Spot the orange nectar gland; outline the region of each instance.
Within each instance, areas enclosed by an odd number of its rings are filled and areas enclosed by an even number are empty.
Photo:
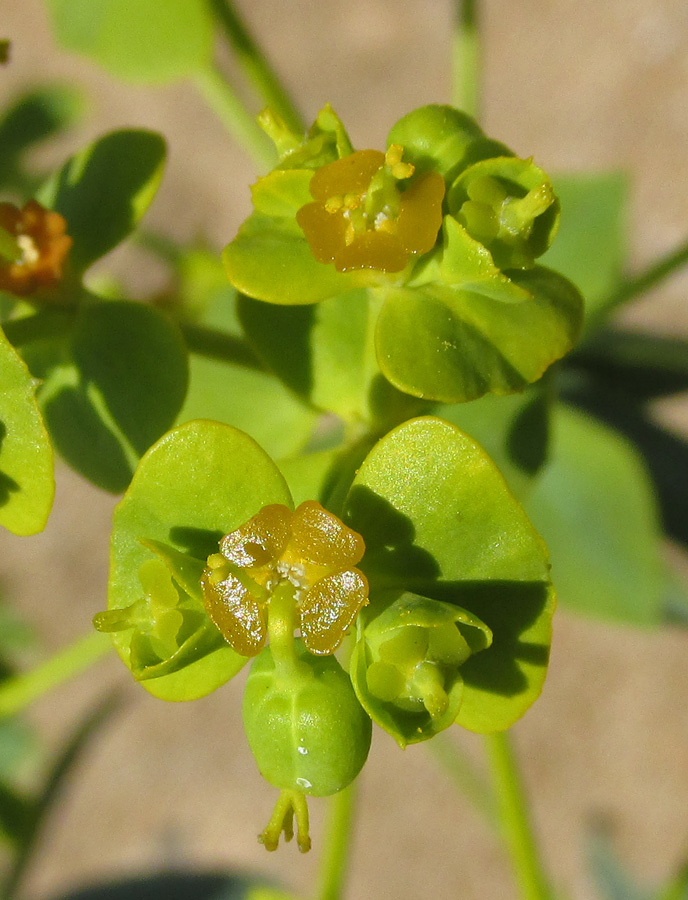
[[[209,616],[231,646],[242,656],[256,656],[266,643],[270,624],[270,602],[273,595],[288,596],[293,612],[292,626],[299,629],[306,648],[315,655],[333,654],[361,609],[368,601],[368,584],[364,575],[355,567],[365,552],[364,539],[315,501],[305,501],[293,512],[281,504],[268,505],[244,524],[220,540],[219,552],[209,556],[201,581],[205,606]]]
[[[370,267],[390,274],[404,270],[411,256],[429,252],[434,245],[442,222],[442,203],[445,191],[445,181],[439,173],[431,172],[414,178],[415,166],[402,162],[403,148],[393,143],[385,154],[376,150],[359,151],[316,170],[310,183],[310,192],[315,201],[302,207],[295,216],[317,261],[324,263],[333,262],[339,272]]]
[[[0,226],[16,240],[20,255],[15,261],[0,262],[0,289],[22,296],[30,295],[39,289],[52,287],[61,282],[65,260],[73,242],[66,232],[66,221],[59,213],[46,209],[34,200],[30,200],[21,210],[9,203],[0,203]]]

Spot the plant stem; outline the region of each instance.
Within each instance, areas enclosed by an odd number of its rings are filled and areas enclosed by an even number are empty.
[[[480,38],[478,20],[478,0],[455,0],[455,18],[452,41],[452,98],[455,105],[476,119],[479,113],[480,75],[481,58],[480,53]]]
[[[0,685],[0,719],[10,716],[24,709],[33,701],[86,669],[112,649],[112,641],[109,635],[93,631],[62,650],[29,672],[9,678]]]
[[[177,323],[186,341],[189,350],[205,357],[239,365],[248,368],[264,372],[264,368],[249,346],[243,340],[228,333],[215,329],[182,321]]]
[[[637,275],[624,281],[621,285],[603,305],[605,315],[611,310],[633,299],[651,289],[688,262],[688,241],[684,241],[679,247],[662,257],[656,262]]]
[[[271,169],[278,158],[267,137],[260,128],[254,118],[238,95],[215,66],[210,66],[194,75],[194,83],[208,105],[216,114],[231,135],[251,157],[259,169]]]
[[[536,844],[528,814],[525,795],[510,740],[506,732],[486,735],[486,743],[498,804],[498,812],[503,835],[511,860],[522,900],[547,900],[549,893],[546,880],[539,861]]]
[[[326,843],[321,862],[319,887],[316,896],[316,900],[340,900],[343,893],[348,866],[348,859],[352,834],[352,822],[355,804],[356,782],[333,796],[330,801]]]
[[[224,30],[229,42],[236,54],[237,60],[265,103],[281,116],[292,129],[298,132],[304,131],[304,124],[299,112],[278,76],[237,12],[231,0],[210,0],[214,13]]]
[[[440,733],[425,744],[428,750],[435,758],[458,788],[474,807],[492,827],[497,827],[499,822],[494,794],[484,778],[455,740],[445,733]]]

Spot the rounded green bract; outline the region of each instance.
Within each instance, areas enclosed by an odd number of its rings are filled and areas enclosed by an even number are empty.
[[[297,649],[300,665],[297,672],[282,673],[277,669],[269,646],[264,649],[254,662],[246,684],[243,703],[243,722],[248,741],[262,776],[273,785],[284,790],[296,790],[312,796],[327,796],[338,792],[352,782],[365,763],[370,747],[372,724],[356,698],[348,676],[333,656],[316,657],[308,653],[299,639]]]

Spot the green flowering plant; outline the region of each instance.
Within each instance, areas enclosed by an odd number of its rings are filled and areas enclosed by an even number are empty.
[[[636,394],[613,393],[609,408],[638,414],[640,403],[688,385],[684,343],[600,331],[611,310],[686,259],[685,247],[633,283],[622,281],[624,183],[615,175],[554,177],[492,138],[463,109],[437,103],[409,112],[390,129],[384,150],[356,149],[333,108],[326,104],[308,130],[229,0],[46,0],[61,44],[124,79],[160,84],[184,78],[197,87],[264,173],[252,188],[253,210],[222,255],[201,237],[189,245],[139,228],[162,177],[167,145],[161,136],[139,128],[114,131],[88,144],[48,178],[33,168],[30,147],[71,125],[79,99],[66,88],[37,88],[11,103],[0,124],[0,232],[0,524],[21,536],[42,530],[53,505],[53,451],[94,484],[123,496],[113,514],[107,606],[93,618],[96,631],[35,671],[14,677],[3,658],[9,641],[0,627],[0,717],[6,717],[113,647],[132,676],[153,697],[173,702],[197,700],[243,677],[242,726],[259,772],[280,794],[259,840],[270,851],[294,836],[302,852],[310,850],[309,798],[333,797],[321,898],[340,898],[354,782],[365,767],[374,732],[394,750],[423,743],[446,754],[454,724],[485,736],[495,796],[468,772],[474,798],[504,829],[524,899],[550,900],[554,894],[541,870],[506,732],[538,699],[547,673],[555,599],[550,554],[558,595],[572,609],[637,625],[655,625],[686,601],[658,551],[659,519],[639,450],[570,406],[604,407],[607,373],[636,385]],[[15,862],[0,892],[11,900],[56,782],[27,798],[3,777],[4,721],[0,721],[0,841],[8,841]],[[128,286],[92,267],[131,236],[168,278],[147,304],[131,301]],[[213,58],[220,30],[267,106],[256,123]],[[684,494],[673,483],[668,530],[686,544]],[[58,781],[90,731],[88,722],[55,765]],[[246,891],[251,900],[294,897],[263,887]],[[456,106],[475,112],[472,97],[458,93]]]
[[[408,113],[389,130],[386,153],[354,150],[341,122],[329,105],[323,109],[304,138],[271,113],[265,111],[260,120],[279,151],[279,165],[251,188],[254,210],[223,254],[230,282],[244,295],[274,304],[301,305],[337,298],[343,304],[362,289],[374,313],[376,361],[385,377],[399,390],[426,399],[454,402],[470,400],[489,392],[501,394],[522,390],[571,349],[582,327],[582,299],[573,284],[535,262],[547,250],[558,228],[559,204],[548,176],[531,161],[516,158],[508,148],[486,137],[472,118],[450,106],[432,105]]]

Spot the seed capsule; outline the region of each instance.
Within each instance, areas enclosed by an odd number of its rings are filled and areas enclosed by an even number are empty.
[[[365,763],[370,747],[372,724],[356,697],[348,675],[333,656],[316,657],[308,652],[299,639],[297,643],[298,666],[285,674],[276,668],[270,647],[266,647],[254,661],[246,685],[243,703],[243,722],[248,741],[261,773],[266,780],[280,789],[300,792],[313,796],[328,796],[341,790],[353,781]]]

